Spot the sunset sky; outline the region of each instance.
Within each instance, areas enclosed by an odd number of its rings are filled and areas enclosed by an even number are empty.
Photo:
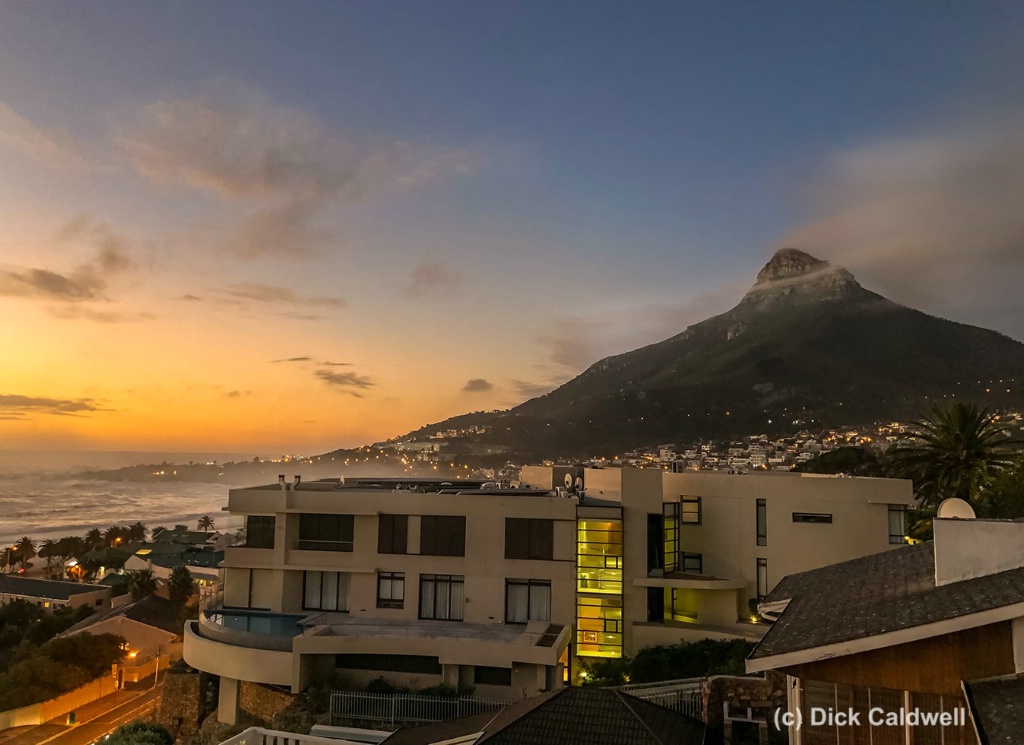
[[[790,244],[847,267],[869,288],[927,312],[1024,337],[1024,3],[899,3],[463,2],[63,2],[11,0],[0,12],[0,447],[312,453],[380,440],[459,413],[512,406],[569,379],[603,356],[658,341],[736,303],[775,248]]]

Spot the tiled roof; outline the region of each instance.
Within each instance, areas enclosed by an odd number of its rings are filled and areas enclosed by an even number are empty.
[[[481,714],[465,727],[459,728],[460,719],[447,723],[448,727],[443,733],[431,730],[435,725],[402,730],[385,740],[385,745],[424,745],[483,730],[475,745],[701,745],[704,740],[704,724],[684,715],[620,692],[606,689],[566,687],[507,706],[481,727],[481,721],[487,717]]]
[[[184,621],[182,620],[181,609],[169,600],[155,595],[150,595],[141,600],[127,605],[97,613],[76,624],[61,635],[70,635],[85,630],[101,621],[120,616],[179,635],[183,634]]]
[[[0,576],[0,593],[54,600],[68,600],[74,595],[110,589],[105,586],[72,582],[28,578],[13,576]]]
[[[763,602],[792,600],[752,653],[751,660],[860,639],[964,616],[1024,602],[1024,567],[935,587],[933,543],[921,543],[785,577]]]
[[[1024,741],[1024,674],[1002,678],[971,682],[965,685],[971,708],[972,714],[982,745],[1021,745]]]

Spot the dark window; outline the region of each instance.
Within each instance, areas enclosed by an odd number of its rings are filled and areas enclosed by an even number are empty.
[[[318,571],[306,571],[304,574],[303,609],[348,612],[348,595],[350,575],[344,572]]]
[[[378,529],[378,553],[385,554],[407,554],[408,515],[380,514]]]
[[[305,550],[351,552],[353,548],[353,515],[319,514],[300,514],[298,549]]]
[[[464,577],[460,575],[443,575],[425,574],[420,576],[420,586],[419,619],[462,620],[464,608]]]
[[[756,503],[757,542],[757,546],[767,546],[766,499],[758,499]]]
[[[833,521],[833,515],[825,513],[793,513],[792,517],[794,523],[820,523],[831,524]]]
[[[441,675],[441,666],[437,657],[410,655],[364,654],[337,654],[335,658],[336,667],[343,669],[414,673],[436,675]]]
[[[658,587],[649,587],[647,590],[647,621],[660,623],[664,621],[665,611],[665,592],[664,588]]]
[[[553,560],[553,521],[548,519],[505,518],[505,559],[524,559]]]
[[[420,554],[425,555],[448,556],[465,556],[465,527],[466,521],[464,516],[421,516],[421,527]]]
[[[377,582],[377,608],[404,608],[405,573],[385,572],[379,572]]]
[[[757,558],[757,595],[759,600],[764,598],[769,593],[768,584],[767,559],[761,558]]]
[[[474,666],[474,684],[481,685],[511,686],[512,678],[512,670],[509,668],[504,668],[484,666]]]
[[[95,601],[95,606],[100,606],[103,604],[103,600],[101,599],[99,599]],[[60,607],[60,606],[55,604],[55,607]]]
[[[682,571],[686,573],[703,574],[702,563],[702,554],[698,553],[688,553],[684,552],[682,555]]]
[[[274,546],[275,516],[247,516],[246,521],[246,536],[244,547],[251,548],[272,549]]]
[[[648,514],[647,525],[647,563],[648,575],[661,576],[665,569],[665,535],[664,516],[660,514]]]
[[[693,524],[700,525],[702,522],[702,503],[700,497],[681,497],[680,503],[681,507],[681,520],[682,524]]]
[[[902,544],[906,542],[907,528],[907,507],[903,505],[888,505],[888,512],[889,538],[889,544]]]
[[[546,580],[508,579],[506,583],[506,610],[505,619],[506,623],[525,623],[536,620],[543,621],[550,621],[551,599],[551,582]]]

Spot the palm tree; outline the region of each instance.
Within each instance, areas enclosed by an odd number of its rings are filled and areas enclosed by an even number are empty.
[[[38,555],[46,560],[46,566],[45,571],[47,579],[52,579],[53,572],[58,550],[58,542],[52,539],[48,539],[43,541],[38,550]]]
[[[214,519],[208,516],[209,515],[205,515],[198,520],[197,525],[198,529],[207,532],[207,533],[215,527]]]
[[[128,588],[133,600],[137,601],[142,599],[156,591],[156,581],[152,570],[148,569],[143,569],[129,573],[129,581]]]
[[[104,542],[102,531],[98,528],[91,528],[85,535],[84,539],[89,549],[99,548]]]
[[[125,535],[125,530],[122,526],[113,525],[103,532],[103,541],[106,546],[111,547],[121,543],[124,539]]]
[[[935,406],[929,416],[915,423],[915,445],[894,451],[892,462],[896,475],[913,479],[918,498],[923,507],[933,507],[946,498],[955,497],[977,504],[984,502],[984,492],[996,475],[1013,464],[1006,447],[1019,443],[1007,437],[997,423],[997,415],[967,403],[956,403],[946,409]]]
[[[37,555],[35,541],[24,535],[15,545],[16,554],[23,570],[24,570],[29,559]]]
[[[126,536],[129,541],[136,542],[143,542],[146,540],[147,528],[145,524],[140,521],[132,524],[127,527]]]

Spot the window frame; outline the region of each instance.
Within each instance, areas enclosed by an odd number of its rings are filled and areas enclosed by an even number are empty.
[[[402,514],[378,513],[378,535],[377,554],[383,554],[404,555],[408,554],[408,515]],[[386,535],[389,539],[386,546],[384,540]],[[385,524],[389,526],[386,532],[384,528]]]
[[[505,582],[505,624],[525,625],[531,621],[545,621],[550,622],[551,618],[552,582],[547,580],[516,578],[507,578]],[[523,587],[527,587],[527,615],[526,620],[520,621],[510,620],[510,612],[509,594],[512,587]],[[547,588],[547,618],[532,618],[531,613],[533,606],[533,593],[535,588]]]
[[[683,552],[681,555],[680,568],[683,573],[691,574],[693,573],[703,575],[703,557],[702,553]],[[694,571],[688,568],[687,561],[695,561],[698,568]]]
[[[680,495],[680,512],[679,514],[680,526],[687,525],[702,525],[702,497],[689,497]],[[685,505],[693,505],[696,504],[696,511],[688,511]],[[696,515],[696,519],[687,519],[691,515]]]
[[[466,542],[466,515],[422,515],[420,519],[420,547],[419,554],[427,556],[451,556],[464,557]],[[438,525],[444,524],[444,521],[449,521],[453,525],[458,521],[461,526],[461,533],[456,533],[457,538],[453,547],[444,546],[438,535],[443,532],[436,529],[431,530],[427,524],[436,520]]]
[[[245,542],[243,547],[257,549],[274,549],[276,541],[276,515],[246,515],[246,520],[245,524],[246,534]],[[252,543],[254,534],[261,538],[269,537],[269,541],[265,540],[259,541]],[[260,527],[255,531],[251,530],[254,522]]]
[[[302,610],[317,610],[326,612],[343,613],[349,613],[349,591],[351,587],[351,574],[346,572],[327,570],[303,570],[302,605]],[[343,599],[344,608],[324,608],[324,584],[325,575],[336,575],[336,604],[340,605]],[[307,606],[307,586],[312,574],[320,575],[319,606]],[[344,593],[342,593],[342,576],[347,577],[344,586]]]
[[[759,497],[756,501],[756,516],[757,546],[767,546],[767,500]]]
[[[299,513],[299,530],[296,545],[297,550],[343,552],[352,552],[354,545],[354,515],[350,514],[322,513]],[[309,537],[311,529],[314,534],[320,533],[322,537]],[[333,536],[330,538],[323,538],[322,535]],[[329,525],[332,521],[334,526]]]
[[[404,609],[405,599],[405,572],[381,571],[377,573],[377,581],[376,608],[400,609]],[[382,581],[388,581],[392,583],[391,588],[390,597],[385,597],[382,593]],[[394,591],[395,583],[400,583],[401,589],[401,598],[397,599],[393,597]]]
[[[523,518],[505,517],[505,558],[512,560],[533,560],[550,561],[554,560],[554,520],[547,518]],[[517,533],[525,533],[525,540],[515,540]]]
[[[419,590],[418,619],[423,620],[443,620],[459,622],[463,621],[465,612],[465,575],[436,574],[428,573],[419,575]],[[447,616],[438,616],[438,587],[443,584],[447,584],[449,588],[448,597]],[[424,615],[424,599],[426,595],[424,588],[426,582],[432,582],[433,601],[434,613],[429,616]],[[461,602],[457,607],[453,600],[452,588],[457,585],[461,585],[462,589],[460,596]],[[452,611],[457,608],[458,617],[452,617]]]
[[[906,543],[909,527],[909,510],[907,505],[889,504],[887,515],[887,528],[889,536],[889,545],[902,545]],[[892,532],[892,518],[894,514],[899,514],[902,528],[902,532],[897,535]]]
[[[767,558],[756,558],[756,573],[757,597],[759,601],[768,595],[770,590],[769,586],[768,577]]]
[[[792,512],[792,519],[794,523],[813,524],[833,524],[833,513],[816,513]]]

